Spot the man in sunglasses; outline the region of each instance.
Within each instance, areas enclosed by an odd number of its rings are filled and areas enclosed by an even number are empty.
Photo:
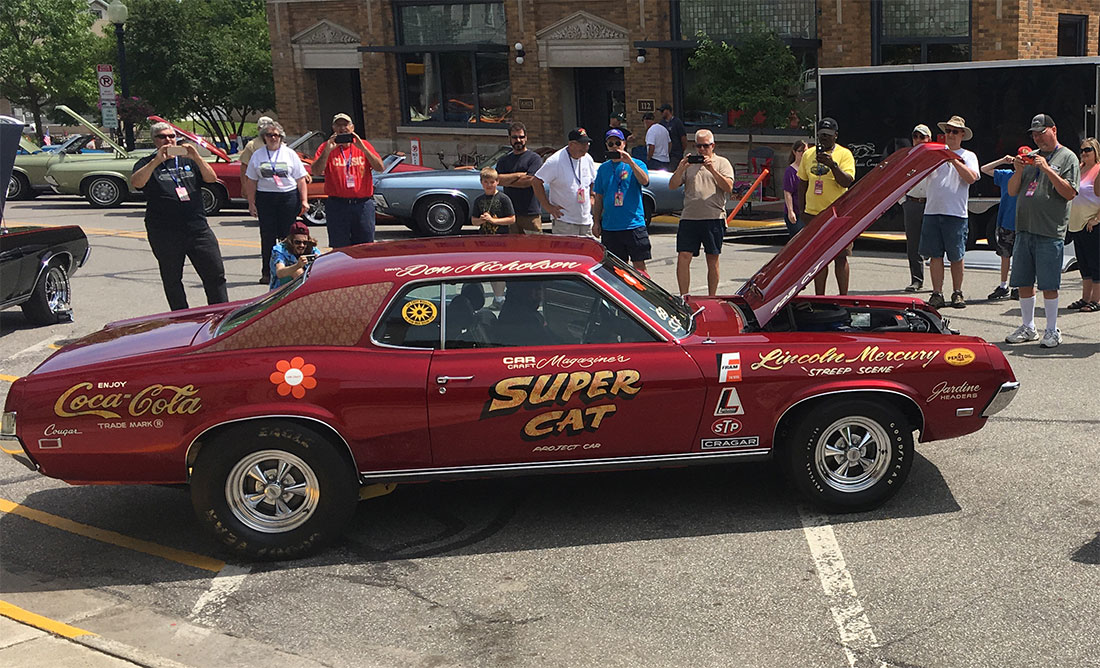
[[[805,151],[798,167],[800,201],[803,207],[795,233],[799,231],[816,215],[830,206],[855,182],[855,160],[851,151],[837,143],[838,125],[834,119],[826,116],[818,122],[816,144]],[[849,244],[833,261],[839,294],[846,295],[848,291],[850,272],[848,258],[852,253],[853,245]],[[825,295],[829,270],[827,265],[814,277],[816,295]]]
[[[980,177],[978,159],[974,153],[961,147],[961,143],[974,137],[972,130],[966,127],[964,118],[954,115],[947,121],[938,123],[938,127],[944,132],[946,147],[958,157],[939,166],[927,178],[928,185],[919,250],[921,256],[929,259],[929,271],[933,292],[927,303],[937,309],[946,306],[943,291],[945,274],[944,255],[949,260],[953,290],[950,306],[963,309],[966,305],[962,289],[964,274],[963,260],[968,232],[968,211],[969,187]]]
[[[515,121],[509,127],[509,140],[513,152],[503,156],[497,162],[498,184],[502,186],[505,194],[512,202],[515,213],[515,222],[512,226],[512,232],[519,234],[542,234],[541,208],[532,188],[535,174],[544,163],[539,155],[526,147],[527,139],[525,124]]]
[[[642,161],[633,159],[627,152],[625,136],[621,129],[610,128],[604,138],[609,157],[598,168],[593,188],[594,197],[593,212],[593,235],[600,237],[607,250],[625,262],[631,262],[637,271],[646,272],[645,262],[651,258],[651,245],[647,230],[641,188],[649,184],[648,170]]]
[[[719,261],[725,230],[725,205],[733,188],[734,169],[728,159],[714,153],[714,134],[710,130],[702,129],[695,132],[695,145],[697,156],[687,155],[681,159],[669,182],[669,189],[677,189],[683,184],[685,188],[684,203],[677,231],[677,280],[680,296],[687,296],[690,288],[690,264],[694,256],[698,257],[701,245],[706,257],[708,296],[716,295],[719,279]]]
[[[145,224],[149,242],[158,264],[163,286],[171,311],[189,308],[182,280],[184,259],[189,258],[203,285],[209,305],[228,301],[223,261],[217,239],[207,223],[200,183],[214,183],[217,178],[211,166],[201,158],[193,144],[177,148],[175,130],[168,123],[154,123],[151,128],[156,152],[137,161],[131,179],[132,186],[147,196]]]

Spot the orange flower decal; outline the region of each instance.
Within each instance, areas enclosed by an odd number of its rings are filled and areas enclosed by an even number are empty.
[[[290,361],[282,360],[278,361],[276,365],[277,370],[270,375],[270,381],[277,386],[277,391],[280,396],[291,395],[295,398],[300,399],[304,397],[307,389],[316,388],[317,382],[313,375],[316,370],[315,365],[306,363],[302,357],[294,357]]]

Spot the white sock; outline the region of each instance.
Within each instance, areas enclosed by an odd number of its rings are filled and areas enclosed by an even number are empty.
[[[1036,296],[1028,298],[1021,297],[1019,301],[1021,310],[1022,320],[1023,320],[1022,324],[1027,327],[1033,329],[1035,328],[1034,318],[1036,303]]]
[[[1002,281],[999,287],[1007,289],[1008,285],[1008,282],[1006,281]]]
[[[1055,330],[1057,328],[1058,296],[1052,299],[1048,298],[1044,298],[1044,305],[1047,323],[1047,329],[1051,331]]]

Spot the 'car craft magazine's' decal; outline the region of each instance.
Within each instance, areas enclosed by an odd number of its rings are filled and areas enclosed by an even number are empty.
[[[307,390],[315,388],[318,383],[313,376],[316,370],[315,365],[306,363],[302,357],[294,357],[289,361],[281,360],[276,363],[276,371],[271,374],[269,378],[270,382],[277,386],[277,393],[281,396],[291,395],[295,398],[300,399],[304,397]]]

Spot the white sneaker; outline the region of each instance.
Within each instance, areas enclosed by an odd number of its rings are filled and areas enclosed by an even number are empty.
[[[1040,346],[1044,348],[1053,348],[1058,346],[1062,341],[1062,335],[1059,329],[1056,328],[1052,330],[1048,329],[1045,330],[1041,341]]]
[[[1039,335],[1034,327],[1030,327],[1025,325],[1021,325],[1012,333],[1005,338],[1006,343],[1019,343],[1033,341],[1039,339]]]

